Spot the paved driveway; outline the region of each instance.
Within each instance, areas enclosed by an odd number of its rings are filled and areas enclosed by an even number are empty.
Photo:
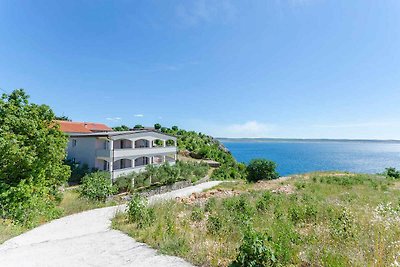
[[[193,266],[187,262],[176,257],[161,255],[155,250],[142,243],[137,242],[122,232],[110,229],[111,221],[117,211],[124,210],[125,205],[96,209],[72,215],[55,220],[9,240],[0,246],[0,266],[58,266],[155,266]],[[194,192],[199,192],[217,185],[221,182],[212,181],[163,194],[150,197],[148,202],[154,202],[187,196]]]

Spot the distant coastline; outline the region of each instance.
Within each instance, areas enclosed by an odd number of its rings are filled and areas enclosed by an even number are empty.
[[[220,141],[221,142],[251,142],[255,143],[256,142],[366,142],[387,143],[400,143],[400,140],[390,140],[368,139],[328,139],[330,138],[322,139],[311,139],[304,138],[306,139],[298,138],[235,138],[217,137],[216,139]]]

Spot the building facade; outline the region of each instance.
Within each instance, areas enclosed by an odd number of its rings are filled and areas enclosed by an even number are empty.
[[[139,172],[145,169],[146,165],[152,164],[157,165],[167,162],[170,164],[176,164],[177,144],[176,138],[159,132],[146,130],[139,130],[138,131],[112,132],[69,133],[69,139],[67,151],[68,158],[73,161],[88,164],[89,168],[94,168],[104,171],[109,171],[113,180],[119,176],[128,174],[132,172]]]

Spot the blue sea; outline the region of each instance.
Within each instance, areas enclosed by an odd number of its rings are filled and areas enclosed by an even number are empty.
[[[254,158],[264,158],[272,160],[276,162],[278,171],[280,175],[285,175],[305,173],[315,171],[345,171],[361,173],[380,173],[384,171],[386,167],[393,167],[400,168],[400,142],[392,141],[297,141],[286,140],[272,141],[253,141],[249,140],[243,141],[234,141],[221,139],[222,143],[229,149],[237,161],[247,163]]]

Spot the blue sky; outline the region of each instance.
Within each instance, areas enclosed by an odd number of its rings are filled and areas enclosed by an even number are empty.
[[[363,0],[287,0],[231,1],[226,0],[178,1],[35,1],[1,0],[0,5],[0,88],[9,92],[16,88],[24,88],[31,96],[32,102],[49,104],[59,115],[64,114],[77,121],[103,122],[112,126],[123,124],[132,126],[136,124],[151,125],[157,122],[167,126],[176,125],[218,136],[233,137],[353,138],[400,139],[400,0],[375,1]]]

